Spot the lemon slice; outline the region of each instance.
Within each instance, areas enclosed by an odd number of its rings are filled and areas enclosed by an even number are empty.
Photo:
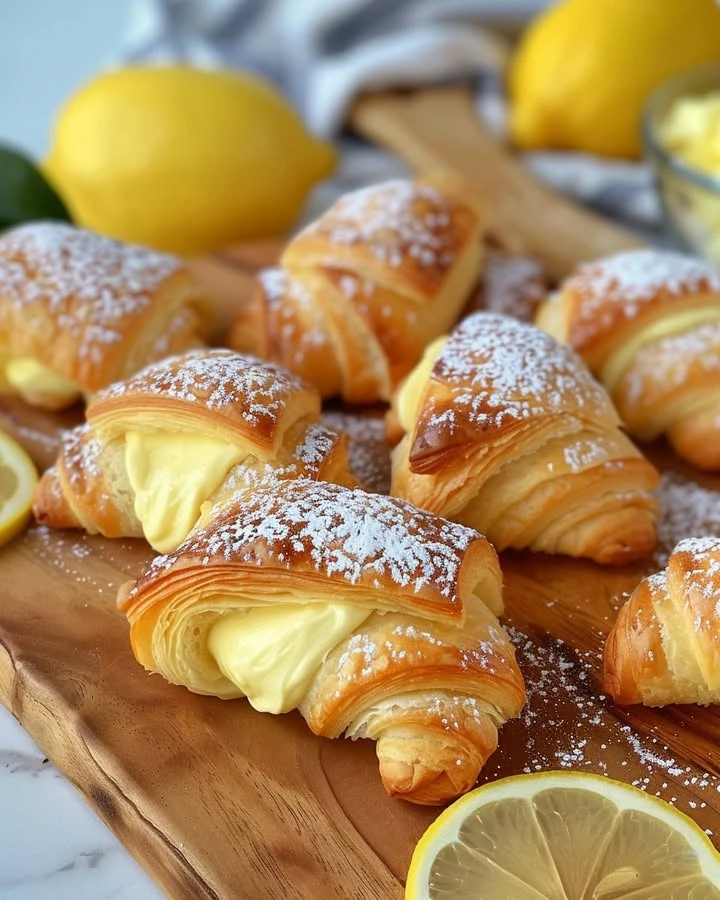
[[[705,834],[693,821],[668,804],[626,784],[600,776],[573,772],[550,772],[502,779],[469,793],[446,809],[420,839],[412,858],[406,888],[407,900],[605,900],[720,900],[720,857]]]
[[[31,459],[24,449],[6,433],[0,431],[0,545],[5,544],[21,531],[30,516],[34,488],[38,480],[37,471]]]

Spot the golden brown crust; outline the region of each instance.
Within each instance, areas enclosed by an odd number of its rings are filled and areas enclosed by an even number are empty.
[[[217,439],[242,450],[240,461],[229,470],[221,484],[205,501],[218,502],[239,486],[254,484],[271,474],[276,478],[314,478],[355,486],[357,481],[350,472],[347,438],[318,421],[320,402],[316,392],[294,375],[255,358],[225,350],[195,351],[154,364],[127,381],[118,383],[99,393],[87,410],[88,423],[66,433],[56,465],[44,475],[36,489],[33,508],[37,520],[56,528],[79,527],[108,537],[143,536],[143,528],[135,513],[135,495],[125,462],[127,432],[140,431],[175,437],[193,433]]]
[[[259,457],[268,456],[275,452],[287,427],[302,416],[319,416],[320,398],[313,388],[277,365],[225,349],[192,351],[151,365],[125,381],[116,383],[98,393],[86,411],[87,421],[96,429],[110,434],[128,428],[154,430],[158,415],[174,422],[177,430],[199,431],[208,435],[246,441],[256,447]]]
[[[720,298],[720,274],[714,266],[695,258],[666,251],[646,249],[622,253],[583,265],[561,285],[561,294],[567,330],[565,340],[586,359],[591,367],[600,365],[611,349],[645,327],[647,323],[669,308],[674,312],[702,306],[716,306]]]
[[[176,258],[116,241],[62,223],[40,222],[17,227],[0,236],[0,348],[16,356],[30,357],[89,394],[163,356],[200,344],[208,304],[196,280]]]
[[[63,433],[58,462],[44,473],[35,489],[33,503],[33,513],[37,521],[54,529],[81,528],[92,534],[98,533],[110,538],[143,536],[142,527],[134,512],[132,491],[124,467],[124,449],[121,442],[115,441],[107,443],[99,440],[86,423]]]
[[[290,270],[316,266],[356,272],[364,279],[422,303],[432,302],[440,291],[454,262],[479,236],[479,211],[477,201],[467,183],[453,175],[439,174],[411,181],[399,180],[389,181],[350,193],[341,198],[317,220],[301,231],[287,247],[281,258],[281,265]]]
[[[419,359],[425,346],[454,323],[477,276],[480,259],[480,213],[467,185],[449,175],[415,181],[391,181],[348,194],[293,239],[281,257],[281,269],[261,273],[257,292],[231,332],[230,346],[253,349],[285,365],[316,385],[324,397],[339,395],[351,402],[369,403],[389,399],[391,390]],[[264,332],[259,337],[250,334],[254,328]]]
[[[620,612],[606,643],[604,667],[604,687],[620,704],[641,703],[652,707],[672,703],[720,703],[720,634],[717,611],[720,600],[720,538],[687,538],[678,544],[671,554],[665,570],[642,580]]]
[[[562,285],[560,293],[548,299],[538,312],[537,324],[578,350],[609,391],[629,432],[641,440],[650,440],[666,433],[678,454],[700,468],[711,470],[720,469],[720,399],[720,271],[705,262],[675,253],[645,250],[625,253],[583,266]]]
[[[539,330],[503,316],[479,312],[460,324],[440,351],[425,383],[419,385],[413,412],[398,410],[408,431],[393,453],[392,493],[435,512],[473,526],[488,536],[499,549],[510,547],[590,557],[603,564],[620,564],[645,555],[655,544],[656,504],[649,493],[659,478],[654,469],[617,427],[619,421],[605,391],[594,381],[578,356]]]
[[[228,504],[213,508],[181,546],[159,563],[163,577],[159,580],[155,566],[139,580],[126,607],[130,620],[159,584],[166,594],[172,581],[217,581],[219,594],[231,584],[241,585],[249,579],[256,590],[274,592],[280,586],[334,593],[340,583],[345,600],[361,603],[371,600],[374,608],[395,611],[408,611],[440,620],[458,621],[464,615],[461,597],[492,572],[499,578],[499,564],[493,548],[478,533],[419,510],[402,501],[335,485],[302,480],[276,481],[233,496]]]
[[[355,631],[327,653],[298,707],[315,733],[329,737],[369,737],[377,740],[382,778],[388,792],[418,803],[441,803],[470,788],[497,742],[497,727],[518,712],[524,701],[524,687],[509,639],[483,600],[499,609],[501,574],[494,549],[476,532],[422,512],[398,500],[312,481],[265,482],[213,509],[175,553],[157,559],[139,581],[120,591],[119,604],[130,620],[133,653],[145,667],[198,692],[238,697],[238,689],[221,674],[206,644],[211,628],[227,612],[273,603],[321,604],[335,601],[375,610]]]

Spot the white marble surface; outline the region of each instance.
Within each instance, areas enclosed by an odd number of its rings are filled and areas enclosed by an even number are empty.
[[[162,893],[76,791],[57,770],[8,712],[0,706],[0,900],[150,900],[162,900]]]

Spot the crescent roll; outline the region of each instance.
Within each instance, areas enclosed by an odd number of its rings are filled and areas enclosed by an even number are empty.
[[[218,502],[226,495],[271,476],[277,478],[301,477],[334,480],[353,486],[358,483],[350,473],[346,438],[319,421],[320,399],[317,392],[294,375],[273,364],[225,349],[194,351],[153,364],[126,381],[119,382],[99,392],[86,409],[87,423],[65,434],[57,463],[44,474],[36,488],[33,509],[37,521],[55,528],[77,527],[109,537],[144,537],[160,553],[177,547],[197,521],[204,502]]]
[[[394,413],[405,435],[394,451],[391,492],[419,506],[481,530],[498,549],[512,548],[588,557],[600,563],[619,564],[644,556],[655,546],[656,503],[650,494],[659,479],[656,471],[619,429],[618,417],[604,389],[592,377],[578,356],[535,327],[497,314],[479,312],[467,318],[447,338],[432,345],[395,397]]]
[[[37,222],[13,228],[0,236],[0,392],[19,394],[27,403],[48,409],[61,409],[156,360],[202,345],[203,323],[209,308],[198,284],[181,262],[173,257],[117,241],[63,223]]]
[[[342,196],[323,216],[300,232],[286,247],[278,267],[259,273],[255,294],[239,315],[228,340],[231,347],[276,361],[314,384],[325,398],[338,395],[351,402],[366,403],[389,399],[393,387],[418,361],[427,343],[446,331],[457,320],[478,275],[481,258],[481,214],[467,184],[448,174],[413,181],[393,180]]]
[[[626,252],[581,266],[540,308],[536,324],[579,352],[608,390],[628,431],[639,440],[651,440],[664,433],[679,456],[702,470],[720,470],[720,270],[706,262],[682,254],[648,249]]]
[[[502,610],[501,573],[495,551],[481,535],[392,498],[303,479],[268,482],[209,510],[186,540],[173,554],[157,558],[139,581],[120,590],[119,603],[129,619],[132,650],[143,667],[195,692],[228,699],[246,697],[257,710],[279,714],[297,707],[315,735],[372,739],[376,741],[382,780],[388,793],[421,804],[440,804],[469,789],[497,744],[499,726],[519,712],[524,702],[524,686],[511,643],[496,617]]]
[[[641,703],[648,706],[659,706],[674,703],[720,704],[720,538],[686,538],[675,547],[664,570],[643,579],[622,608],[606,642],[604,661],[604,688],[620,704]]]

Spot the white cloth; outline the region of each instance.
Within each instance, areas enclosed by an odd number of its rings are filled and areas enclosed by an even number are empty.
[[[119,53],[119,61],[182,61],[205,67],[230,66],[255,70],[279,85],[303,113],[310,128],[320,135],[343,138],[344,165],[333,186],[338,193],[361,181],[370,153],[341,133],[345,111],[360,90],[407,86],[463,78],[477,84],[478,111],[496,133],[504,130],[505,99],[502,92],[502,76],[509,54],[507,35],[517,31],[547,0],[133,0],[127,29]],[[662,216],[648,165],[607,160],[579,154],[539,153],[526,155],[527,162],[538,177],[560,191],[653,237]],[[378,154],[371,168],[376,179],[398,173],[399,165],[384,154]]]

